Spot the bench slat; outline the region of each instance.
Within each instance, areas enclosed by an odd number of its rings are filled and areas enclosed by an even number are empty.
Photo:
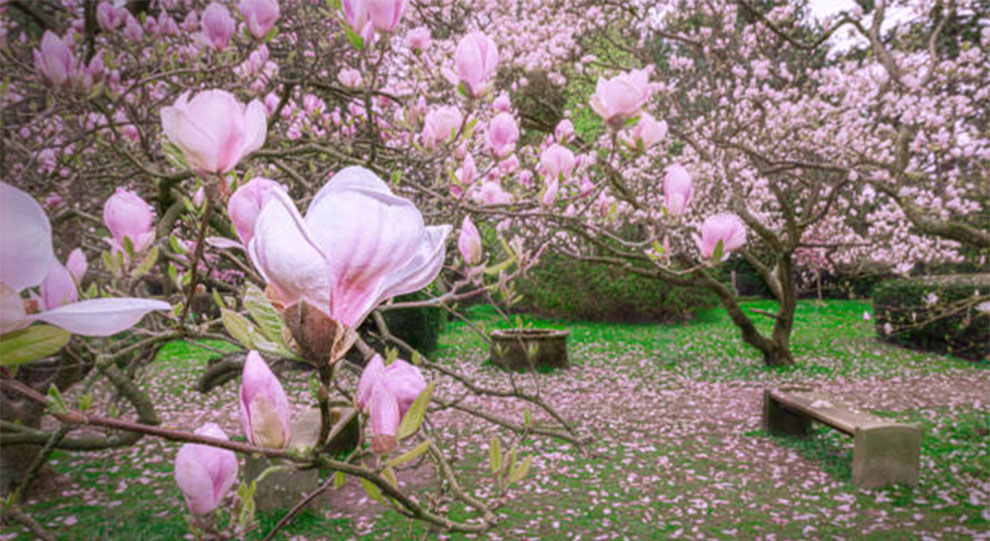
[[[796,411],[813,419],[833,427],[849,435],[854,435],[856,428],[860,427],[891,424],[888,420],[863,412],[852,411],[842,404],[835,404],[818,394],[810,391],[788,391],[774,390],[770,392],[772,398],[782,407]]]

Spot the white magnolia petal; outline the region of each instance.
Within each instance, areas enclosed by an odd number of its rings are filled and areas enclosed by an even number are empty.
[[[170,310],[171,306],[165,302],[156,300],[135,298],[98,298],[65,305],[58,308],[29,316],[31,320],[43,321],[57,326],[72,333],[87,336],[109,336],[125,330],[137,324],[147,313],[157,310]]]
[[[44,279],[54,259],[51,235],[51,226],[48,218],[41,206],[27,193],[4,182],[0,182],[0,282],[17,291],[40,284]]]
[[[310,231],[287,194],[279,190],[273,190],[271,196],[259,215],[255,224],[254,236],[249,244],[249,255],[254,265],[270,284],[274,286],[287,306],[297,303],[303,297],[322,310],[329,311],[330,299],[330,283],[327,262],[319,246],[312,240]]]
[[[205,238],[206,243],[216,248],[225,249],[239,249],[243,250],[244,246],[240,242],[223,237],[215,236],[210,236]]]
[[[405,266],[387,277],[377,298],[375,305],[392,297],[416,291],[429,285],[436,277],[442,268],[445,259],[446,249],[446,238],[452,229],[451,225],[427,226],[425,236],[419,245],[416,253]]]

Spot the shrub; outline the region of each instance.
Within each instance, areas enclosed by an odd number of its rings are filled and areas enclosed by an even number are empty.
[[[578,261],[546,253],[525,278],[515,284],[523,298],[517,308],[546,316],[595,321],[674,321],[689,318],[697,311],[714,306],[717,301],[713,294],[703,289],[677,287],[658,280],[632,274],[608,264]]]
[[[445,317],[444,309],[440,307],[419,307],[384,311],[383,314],[390,333],[402,340],[421,354],[428,357],[434,353],[437,347],[438,338],[444,327]],[[383,344],[377,337],[378,328],[371,316],[359,328],[360,335],[375,351],[384,352],[386,346],[395,348],[395,344]],[[396,303],[426,300],[428,296],[422,293],[414,293],[394,298]],[[364,365],[364,360],[357,348],[351,348],[346,357],[354,363]],[[400,357],[409,360],[407,354],[400,349]]]
[[[875,288],[873,297],[876,329],[882,339],[915,349],[948,353],[971,360],[986,360],[990,355],[990,314],[976,310],[976,299],[990,291],[990,274],[923,277],[884,282]]]

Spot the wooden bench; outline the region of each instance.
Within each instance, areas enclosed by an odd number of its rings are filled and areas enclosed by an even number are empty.
[[[765,389],[763,420],[765,431],[772,435],[783,435],[808,436],[810,429],[810,421],[814,420],[832,427],[854,438],[852,482],[862,488],[875,488],[900,483],[916,485],[919,478],[921,437],[920,425],[898,423],[840,404],[820,393],[808,388],[784,387],[776,390]]]

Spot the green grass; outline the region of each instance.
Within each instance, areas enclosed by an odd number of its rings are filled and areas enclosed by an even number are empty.
[[[987,515],[972,502],[974,491],[990,483],[990,411],[987,403],[873,413],[923,425],[921,485],[864,491],[850,485],[851,438],[817,424],[810,439],[768,438],[752,420],[730,421],[714,418],[684,427],[676,409],[641,416],[622,414],[626,404],[607,404],[619,417],[592,416],[587,422],[598,438],[595,458],[578,453],[570,444],[543,438],[530,438],[520,447],[523,453],[549,457],[497,511],[502,520],[494,533],[503,538],[592,538],[605,532],[635,538],[665,538],[675,534],[730,539],[775,535],[779,538],[827,538],[908,539],[928,535],[935,537],[965,537],[956,529],[988,533]],[[798,365],[781,371],[762,367],[760,357],[739,339],[738,332],[722,310],[710,310],[684,325],[606,324],[518,316],[524,325],[569,329],[572,369],[539,376],[549,380],[593,388],[593,382],[581,383],[583,375],[615,373],[639,382],[643,391],[676,390],[682,381],[748,396],[768,384],[790,381],[882,381],[887,378],[970,377],[984,374],[985,365],[893,347],[876,340],[873,327],[861,318],[870,305],[851,301],[800,302],[792,344]],[[119,451],[113,455],[56,452],[52,466],[86,493],[53,494],[27,510],[61,539],[176,539],[185,534],[184,507],[170,473],[176,444],[145,439],[140,449]],[[303,512],[285,529],[283,538],[420,539],[429,529],[385,510],[367,530],[351,518],[327,518],[325,509]],[[145,380],[159,391],[185,398],[205,364],[219,353],[177,341],[164,347]],[[482,374],[499,375],[498,368],[485,364],[488,346],[462,322],[448,322],[436,360],[456,366],[474,362]],[[492,430],[482,424],[475,451],[461,457],[455,465],[466,490],[483,490],[491,486],[484,446]],[[481,305],[466,310],[473,323],[489,329],[511,327],[491,307]],[[232,385],[223,396],[210,395],[199,408],[222,413],[231,408]],[[260,539],[282,515],[270,512],[257,515],[261,526],[249,539]],[[744,309],[773,310],[771,301],[744,302]],[[452,503],[448,513],[456,519],[469,516],[461,505]],[[111,508],[86,503],[94,499],[121,503]],[[206,342],[222,352],[237,349],[227,343]],[[305,378],[288,385],[301,397]],[[70,515],[79,521],[73,527],[59,526]],[[762,329],[770,327],[768,318],[754,315]],[[471,438],[471,432],[458,432],[458,438]]]

